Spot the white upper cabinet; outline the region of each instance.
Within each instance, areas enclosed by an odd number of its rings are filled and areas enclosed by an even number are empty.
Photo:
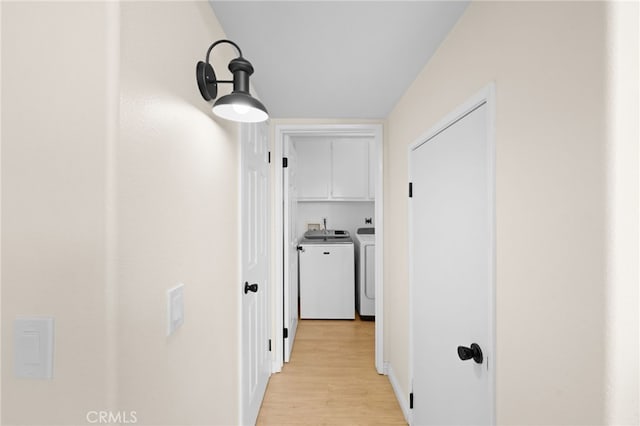
[[[328,138],[308,137],[300,137],[295,139],[295,147],[297,154],[297,177],[298,200],[325,200],[329,198],[331,187],[331,142]]]
[[[369,139],[365,138],[344,138],[332,140],[332,189],[331,196],[335,199],[364,200],[369,199]]]
[[[312,201],[316,200],[329,201],[370,201],[374,199],[375,193],[374,183],[375,179],[375,144],[373,138],[365,137],[342,137],[338,138],[316,137],[295,137],[295,145],[298,160],[297,177],[298,201]]]

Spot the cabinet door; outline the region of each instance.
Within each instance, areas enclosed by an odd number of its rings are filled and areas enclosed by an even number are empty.
[[[328,199],[330,195],[331,177],[331,144],[330,140],[326,138],[310,137],[300,137],[295,139],[295,149],[297,153],[297,175],[298,199]]]
[[[336,199],[354,199],[361,200],[369,198],[369,138],[344,138],[342,139],[334,139],[332,146],[332,197]]]

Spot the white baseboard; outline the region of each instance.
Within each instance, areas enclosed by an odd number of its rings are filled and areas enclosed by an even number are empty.
[[[384,370],[388,377],[400,406],[404,416],[405,420],[408,424],[411,424],[411,412],[409,406],[408,395],[405,395],[402,390],[392,367],[388,362],[384,362]]]

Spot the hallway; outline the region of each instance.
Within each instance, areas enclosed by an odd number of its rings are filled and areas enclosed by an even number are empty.
[[[377,374],[374,367],[374,322],[361,321],[358,317],[355,321],[329,320],[301,320],[299,324],[291,362],[285,365],[282,372],[271,377],[257,422],[258,425],[347,425],[406,425],[404,418],[387,377]]]

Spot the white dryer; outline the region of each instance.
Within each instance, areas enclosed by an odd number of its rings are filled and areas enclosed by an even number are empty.
[[[356,308],[362,319],[375,319],[375,228],[359,228],[356,232],[355,246],[356,258]]]

